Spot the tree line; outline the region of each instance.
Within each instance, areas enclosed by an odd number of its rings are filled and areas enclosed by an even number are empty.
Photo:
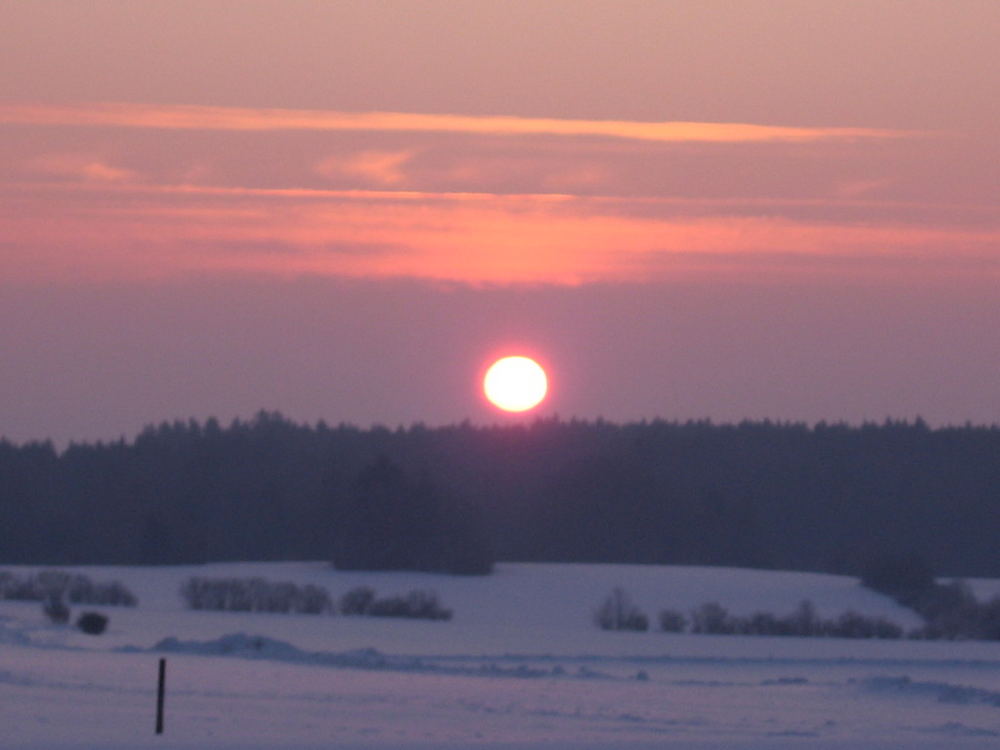
[[[859,425],[746,422],[737,424],[655,421],[628,423],[550,419],[508,426],[453,425],[433,428],[418,424],[398,429],[296,424],[276,413],[265,412],[224,426],[215,420],[165,423],[144,429],[134,440],[72,444],[60,451],[49,442],[0,443],[0,563],[79,564],[164,564],[230,560],[328,559],[345,568],[396,568],[487,573],[494,560],[561,561],[725,565],[857,574],[876,555],[919,555],[938,575],[1000,576],[996,543],[1000,530],[1000,427],[970,426],[930,429],[922,420]]]

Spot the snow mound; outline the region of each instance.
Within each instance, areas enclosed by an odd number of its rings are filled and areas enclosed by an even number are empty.
[[[959,722],[947,722],[937,726],[929,727],[921,731],[928,733],[933,733],[949,735],[957,737],[969,737],[973,738],[982,737],[1000,737],[1000,732],[984,728],[968,726]]]
[[[14,621],[12,617],[0,616],[0,644],[11,645],[29,645],[30,639],[20,630],[11,627],[7,624]]]
[[[548,667],[523,664],[492,660],[481,662],[474,656],[465,663],[436,663],[432,657],[424,658],[386,654],[374,648],[366,648],[340,652],[306,651],[282,640],[244,633],[233,633],[214,639],[202,641],[182,641],[174,637],[164,638],[148,651],[163,653],[228,657],[286,662],[338,668],[425,673],[448,675],[518,678],[523,679],[556,677],[588,680],[599,679],[615,679],[614,675],[582,665],[571,674],[558,664]],[[122,653],[138,653],[144,650],[130,646],[117,649]],[[635,676],[631,679],[643,680],[642,676]]]
[[[235,633],[207,641],[181,641],[173,636],[163,639],[155,645],[153,650],[174,653],[182,653],[206,655],[221,655],[238,656],[246,658],[263,658],[301,661],[305,654],[299,649],[286,642],[264,636]]]
[[[390,657],[373,648],[360,649],[344,652],[312,652],[301,649],[287,642],[265,636],[242,633],[235,633],[204,641],[182,641],[173,637],[164,638],[151,649],[158,652],[218,656],[227,656],[251,659],[261,659],[342,667],[374,669],[420,669],[424,667],[420,660],[408,657]]]
[[[905,676],[877,676],[862,680],[861,685],[868,690],[875,692],[893,692],[902,694],[933,697],[940,702],[965,705],[974,704],[984,704],[1000,707],[1000,692],[982,688],[941,682],[917,681]]]

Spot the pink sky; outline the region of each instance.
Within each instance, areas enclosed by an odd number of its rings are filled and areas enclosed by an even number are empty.
[[[298,419],[390,424],[502,419],[483,404],[474,381],[486,357],[513,348],[533,352],[548,364],[554,389],[540,413],[566,417],[848,420],[924,417],[935,423],[1000,421],[1000,67],[995,63],[1000,5],[992,1],[650,0],[336,2],[185,0],[148,3],[16,0],[0,7],[0,308],[0,434],[16,440],[114,437],[166,418],[249,416],[259,408],[278,409]]]

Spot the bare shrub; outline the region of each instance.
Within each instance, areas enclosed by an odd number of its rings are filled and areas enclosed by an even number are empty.
[[[739,629],[742,634],[753,635],[781,635],[784,628],[782,619],[769,612],[756,612],[748,618],[741,621]]]
[[[738,630],[738,625],[735,619],[719,603],[711,602],[702,605],[691,613],[691,632],[702,634],[735,634]]]
[[[444,607],[439,600],[436,592],[425,590],[413,590],[407,596],[407,605],[412,617],[423,619],[444,620],[452,619],[452,611]]]
[[[198,577],[191,577],[182,584],[180,594],[190,609],[203,610],[292,614],[320,614],[333,612],[333,604],[327,591],[319,586],[309,585],[302,587],[290,582],[272,582],[262,578],[242,578],[214,579]]]
[[[965,582],[937,583],[929,565],[918,555],[879,558],[862,572],[861,584],[890,596],[900,604],[913,610],[924,619],[924,625],[911,633],[910,637],[928,639],[957,639],[1000,640],[1000,603],[996,600],[989,602],[979,602]]]
[[[683,613],[675,610],[662,610],[659,614],[659,625],[661,631],[671,633],[681,633],[685,631],[687,626],[687,619]]]
[[[648,631],[649,623],[648,618],[632,601],[629,595],[622,588],[616,587],[594,613],[594,621],[602,630],[629,631]]]
[[[139,602],[129,589],[119,582],[115,581],[107,583],[94,583],[84,576],[74,576],[69,582],[66,591],[67,599],[72,603],[111,606],[119,606],[134,607]]]
[[[918,612],[925,618],[925,625],[912,633],[910,637],[924,639],[961,639],[1000,640],[1000,596],[986,602],[978,601],[965,582],[938,585],[922,599]]]
[[[992,598],[989,602],[980,605],[980,614],[979,621],[981,637],[990,640],[1000,640],[1000,596]]]
[[[813,602],[804,599],[793,614],[783,619],[787,625],[789,635],[804,637],[818,636],[823,635],[824,626],[817,614]]]
[[[849,611],[832,620],[825,620],[819,617],[812,603],[806,599],[792,614],[780,617],[768,612],[757,612],[747,617],[731,615],[725,608],[714,602],[704,604],[691,613],[691,632],[706,634],[770,636],[865,638],[893,639],[903,637],[903,628],[881,617],[872,617]]]
[[[342,615],[364,615],[368,613],[368,609],[375,598],[375,592],[372,588],[362,586],[349,591],[342,596],[339,601],[339,610]]]
[[[298,606],[298,611],[304,614],[321,614],[334,611],[334,605],[327,591],[319,586],[309,584],[302,587],[299,593]]]
[[[68,623],[70,616],[70,609],[59,597],[51,597],[45,601],[43,608],[43,612],[49,621],[55,624],[62,625]]]
[[[867,617],[853,611],[847,611],[840,615],[832,624],[829,634],[836,637],[867,639],[871,638],[890,639],[900,638],[903,633],[902,628],[882,618]]]
[[[44,602],[53,597],[75,604],[86,604],[110,606],[136,606],[138,601],[134,594],[125,586],[119,582],[95,582],[85,575],[69,573],[61,570],[51,569],[21,577],[5,571],[0,573],[0,599]]]
[[[366,614],[375,617],[406,617],[408,613],[406,599],[403,597],[389,597],[387,598],[374,600],[369,607]]]
[[[359,587],[348,592],[340,598],[340,613],[347,615],[365,615],[373,617],[394,617],[415,619],[450,620],[453,612],[443,606],[435,592],[424,590],[414,590],[403,596],[377,598],[374,591],[367,587]]]

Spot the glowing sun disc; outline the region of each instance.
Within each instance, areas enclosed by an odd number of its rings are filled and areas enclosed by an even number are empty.
[[[483,389],[487,399],[501,410],[512,412],[523,412],[536,406],[545,398],[549,383],[544,369],[532,359],[522,356],[508,356],[498,360],[487,370],[483,383]]]

